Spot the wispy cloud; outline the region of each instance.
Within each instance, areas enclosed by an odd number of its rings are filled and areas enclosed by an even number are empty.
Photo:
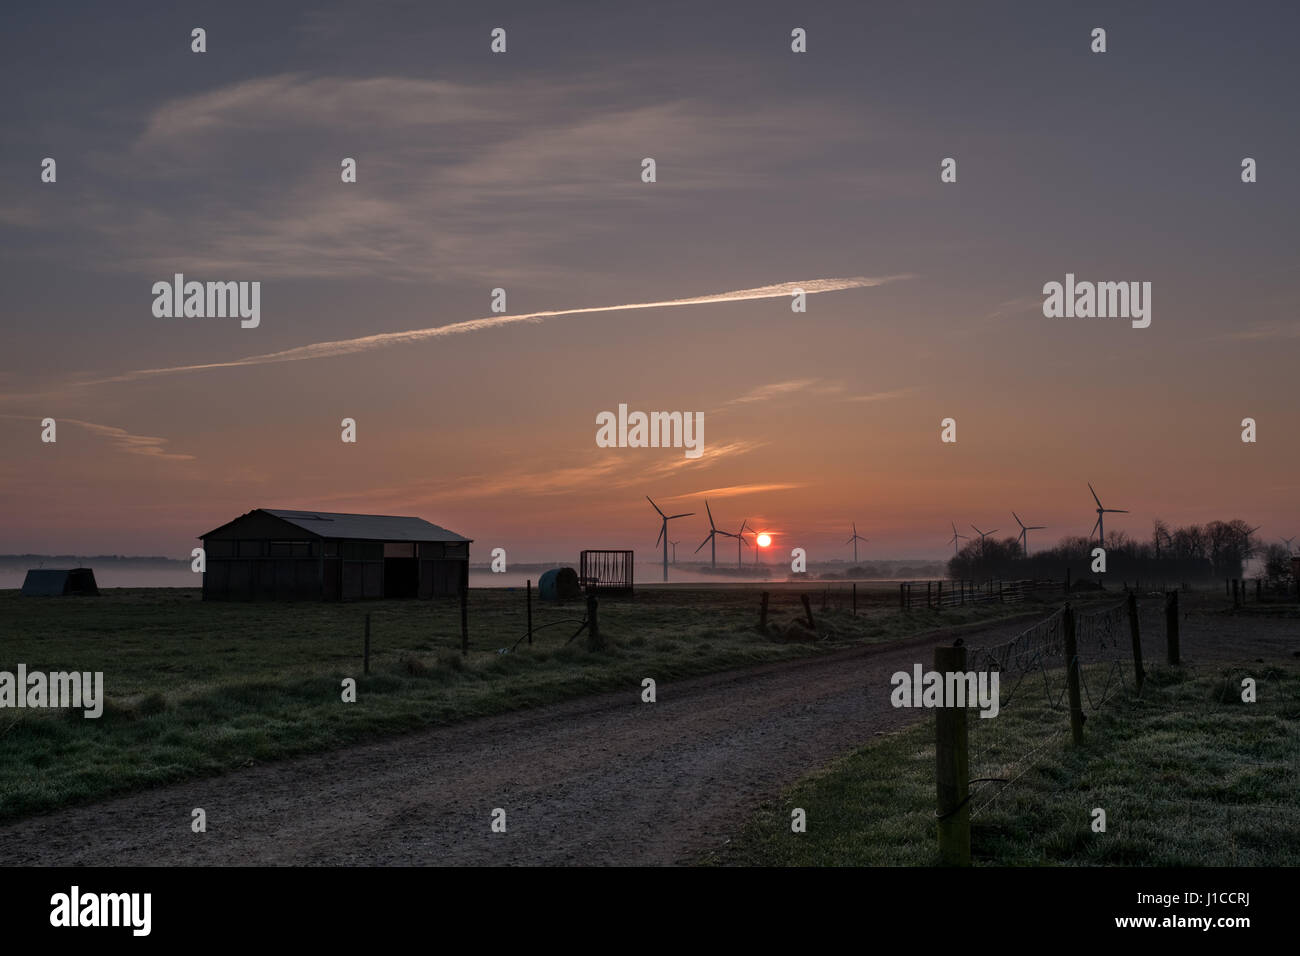
[[[760,402],[802,391],[817,383],[819,379],[798,379],[758,386],[745,394],[724,403],[723,407]]]
[[[752,483],[711,488],[693,492],[685,495],[675,496],[679,498],[696,497],[723,498],[786,490],[792,490],[807,487],[808,483]]]
[[[421,481],[402,485],[367,488],[312,497],[313,501],[323,504],[342,502],[373,508],[376,502],[391,502],[393,506],[412,507],[424,504],[495,498],[507,495],[517,498],[542,497],[645,486],[650,482],[670,478],[686,469],[701,470],[710,468],[728,459],[752,452],[767,443],[759,441],[739,440],[708,446],[700,459],[687,459],[676,449],[593,449],[580,464],[555,467],[543,462],[511,471],[459,475],[445,480]],[[771,485],[773,489],[797,486]]]
[[[523,322],[537,323],[550,318],[587,314],[714,304],[790,296],[792,288],[802,288],[808,295],[876,286],[912,276],[899,275],[873,278],[859,277],[802,280],[700,296],[647,302],[542,311],[521,314],[484,317],[441,326],[316,343],[276,352],[250,356],[232,361],[136,370],[121,375],[75,383],[83,386],[132,381],[148,377],[221,368],[230,368],[343,356],[438,338],[487,330]]]
[[[857,395],[845,396],[842,400],[848,402],[873,402],[886,401],[904,397],[917,391],[912,387]]]
[[[1226,333],[1213,338],[1219,340],[1252,341],[1263,341],[1300,338],[1300,322],[1276,322],[1257,325],[1249,328]]]
[[[167,452],[164,447],[170,439],[132,434],[123,428],[105,425],[69,418],[57,417],[55,427],[68,424],[75,425],[110,441],[120,451],[131,454],[172,461],[185,461],[196,460],[194,455]],[[0,414],[0,418],[31,422],[34,426],[42,420],[38,417],[13,414]]]
[[[291,72],[257,77],[149,104],[137,118],[139,135],[100,149],[93,180],[59,185],[76,196],[61,212],[44,202],[8,203],[0,209],[0,221],[55,236],[88,236],[79,261],[108,271],[249,274],[259,279],[294,278],[553,283],[578,274],[573,245],[602,243],[626,221],[626,212],[652,204],[658,212],[697,204],[701,194],[771,190],[795,163],[826,161],[823,177],[850,171],[859,191],[872,176],[844,160],[881,135],[884,121],[846,125],[837,105],[794,96],[742,105],[666,96],[660,83],[645,83],[645,63],[595,75],[578,72],[526,82],[497,78],[471,83],[388,75],[360,77]],[[640,181],[640,163],[649,143],[661,164],[661,183],[651,189]],[[357,183],[341,184],[339,162],[346,155],[358,161]]]

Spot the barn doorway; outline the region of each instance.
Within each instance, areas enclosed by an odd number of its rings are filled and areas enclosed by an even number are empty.
[[[417,598],[419,577],[418,572],[418,564],[413,543],[384,543],[384,598]]]

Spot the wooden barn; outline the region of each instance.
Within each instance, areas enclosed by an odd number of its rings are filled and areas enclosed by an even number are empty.
[[[418,518],[270,509],[256,509],[203,535],[206,567],[203,577],[204,600],[356,600],[370,598],[424,598],[458,594],[468,587],[469,546],[472,540]]]

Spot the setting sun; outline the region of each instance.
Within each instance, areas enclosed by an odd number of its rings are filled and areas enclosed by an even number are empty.
[[[768,547],[771,543],[771,536],[766,533],[762,533],[757,536],[756,540],[759,547]]]

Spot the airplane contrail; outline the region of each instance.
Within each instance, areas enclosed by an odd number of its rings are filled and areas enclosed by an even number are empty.
[[[753,288],[686,298],[649,302],[543,311],[514,315],[497,315],[428,328],[379,334],[349,339],[323,342],[222,362],[137,370],[108,378],[75,383],[82,386],[129,381],[148,376],[213,369],[307,360],[353,354],[423,340],[473,332],[521,322],[538,322],[554,317],[594,313],[708,304],[790,296],[795,288],[799,288],[809,295],[858,288],[874,287],[891,281],[912,278],[911,274],[879,277],[830,278],[788,282]]]

